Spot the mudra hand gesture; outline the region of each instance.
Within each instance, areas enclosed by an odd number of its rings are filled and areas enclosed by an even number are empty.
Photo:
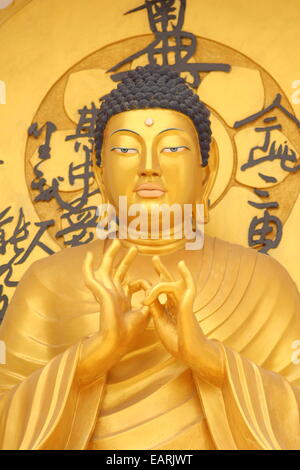
[[[153,287],[148,294],[144,302],[144,306],[149,306],[157,332],[162,342],[168,351],[175,357],[184,362],[193,370],[211,383],[218,385],[222,382],[224,373],[223,369],[222,350],[217,341],[208,339],[204,334],[197,320],[193,311],[193,306],[196,294],[196,286],[192,275],[184,261],[180,261],[177,266],[180,275],[180,279],[175,279],[163,264],[158,255],[152,258],[155,270],[160,276],[162,280]],[[164,293],[167,297],[166,303],[161,304],[158,297]]]
[[[112,367],[128,350],[141,331],[145,328],[150,318],[148,306],[133,310],[131,306],[131,297],[134,292],[147,289],[151,286],[146,280],[138,280],[127,283],[124,282],[125,276],[131,263],[137,254],[137,249],[133,247],[129,249],[115,270],[114,262],[121,245],[120,240],[114,240],[105,253],[98,271],[93,273],[93,256],[91,252],[87,252],[83,270],[85,282],[99,303],[101,315],[99,332],[84,340],[78,371],[79,381],[84,382],[89,382],[102,375]]]

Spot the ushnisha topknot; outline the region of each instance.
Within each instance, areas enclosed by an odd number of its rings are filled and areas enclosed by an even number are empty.
[[[96,162],[98,166],[101,166],[101,152],[104,130],[109,118],[116,114],[126,111],[141,109],[159,108],[175,110],[184,114],[192,120],[198,133],[202,160],[202,166],[206,166],[208,162],[211,139],[211,124],[209,119],[210,113],[206,106],[201,102],[197,94],[195,94],[179,73],[166,66],[152,65],[148,65],[143,67],[138,67],[134,70],[128,71],[118,86],[109,93],[100,99],[101,105],[97,114],[94,137],[95,141]]]

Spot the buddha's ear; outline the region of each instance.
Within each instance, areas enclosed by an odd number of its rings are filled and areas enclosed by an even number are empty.
[[[216,142],[214,138],[212,138],[210,149],[209,157],[207,166],[203,168],[203,178],[202,185],[203,189],[202,196],[202,201],[209,206],[209,198],[216,179],[219,166],[219,155],[218,148]]]

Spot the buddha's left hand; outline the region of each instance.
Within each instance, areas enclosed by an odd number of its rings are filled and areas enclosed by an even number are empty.
[[[196,287],[193,277],[183,260],[178,263],[178,268],[180,276],[178,280],[173,277],[162,263],[158,256],[154,256],[153,259],[154,268],[163,280],[156,284],[149,292],[144,302],[145,305],[149,306],[157,332],[162,342],[168,351],[175,357],[184,362],[195,372],[207,381],[215,385],[220,386],[223,381],[224,376],[223,359],[223,351],[217,341],[209,339],[205,336],[199,324],[193,311],[193,306],[196,294]],[[165,304],[160,304],[159,297],[162,293],[167,296],[167,300]]]

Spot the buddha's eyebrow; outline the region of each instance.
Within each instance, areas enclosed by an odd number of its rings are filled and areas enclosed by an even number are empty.
[[[136,132],[132,130],[128,129],[118,129],[112,133],[111,136],[115,134],[116,133],[120,132],[124,131],[122,132],[127,132],[135,134],[139,136],[140,135]]]
[[[177,130],[185,132],[183,131],[185,130],[178,128],[169,128],[164,130],[162,130],[161,133],[160,131],[158,135],[159,135],[165,132],[170,131]]]

